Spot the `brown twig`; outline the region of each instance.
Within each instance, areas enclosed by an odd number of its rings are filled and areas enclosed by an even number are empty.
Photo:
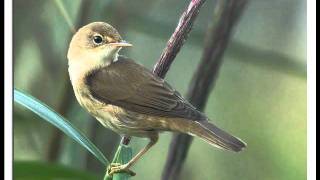
[[[189,5],[180,18],[178,25],[167,43],[166,47],[163,51],[159,59],[154,67],[153,72],[155,74],[162,78],[164,78],[165,75],[169,69],[170,66],[173,61],[183,45],[188,36],[191,29],[193,25],[194,21],[197,16],[202,5],[205,1],[206,0],[191,0],[190,4]]]
[[[191,0],[186,10],[184,11],[174,32],[167,43],[167,44],[155,66],[154,65],[153,73],[162,78],[164,78],[171,64],[180,50],[188,36],[189,33],[197,16],[202,5],[205,1],[206,0]],[[126,136],[122,138],[121,142],[127,146],[130,142],[130,137]]]
[[[215,83],[222,60],[222,58],[232,33],[231,33],[244,8],[247,3],[247,0],[218,0],[214,11],[213,24],[208,28],[208,33],[205,39],[205,46],[201,60],[201,61],[194,75],[187,95],[189,102],[195,106],[201,111],[204,109],[210,92],[213,88]],[[170,146],[168,158],[162,175],[162,180],[178,179],[182,167],[188,152],[192,140],[191,136],[180,134],[174,136]]]

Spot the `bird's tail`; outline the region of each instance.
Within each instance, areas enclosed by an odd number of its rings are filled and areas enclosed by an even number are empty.
[[[189,124],[188,132],[190,135],[194,135],[201,138],[202,139],[212,145],[219,148],[232,151],[238,152],[242,150],[242,149],[246,147],[246,143],[236,137],[233,136],[207,121],[192,121],[190,125]]]

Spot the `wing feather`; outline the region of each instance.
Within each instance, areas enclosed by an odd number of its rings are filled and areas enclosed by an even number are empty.
[[[202,113],[198,111],[189,103],[175,90],[167,83],[162,79],[155,76],[149,70],[129,59],[120,55],[117,61],[105,67],[98,69],[87,76],[86,81],[90,91],[94,97],[107,104],[112,104],[123,108],[132,111],[144,114],[165,117],[179,117],[198,121],[206,119],[206,116]]]

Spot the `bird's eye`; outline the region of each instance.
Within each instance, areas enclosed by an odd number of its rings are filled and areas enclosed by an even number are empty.
[[[95,35],[93,38],[94,43],[99,45],[100,44],[104,41],[103,40],[101,36],[99,35]]]

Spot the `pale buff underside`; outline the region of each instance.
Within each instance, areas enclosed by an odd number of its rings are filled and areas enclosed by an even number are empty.
[[[82,78],[78,76],[78,79],[71,79],[76,97],[81,106],[83,107],[92,115],[104,126],[109,128],[117,133],[121,135],[126,135],[142,137],[150,137],[153,133],[157,133],[163,131],[177,131],[186,133],[191,131],[192,125],[192,121],[179,118],[171,118],[161,117],[146,115],[126,110],[117,106],[112,105],[103,103],[92,97]],[[183,123],[180,122],[183,121]],[[183,126],[180,125],[183,124]]]

